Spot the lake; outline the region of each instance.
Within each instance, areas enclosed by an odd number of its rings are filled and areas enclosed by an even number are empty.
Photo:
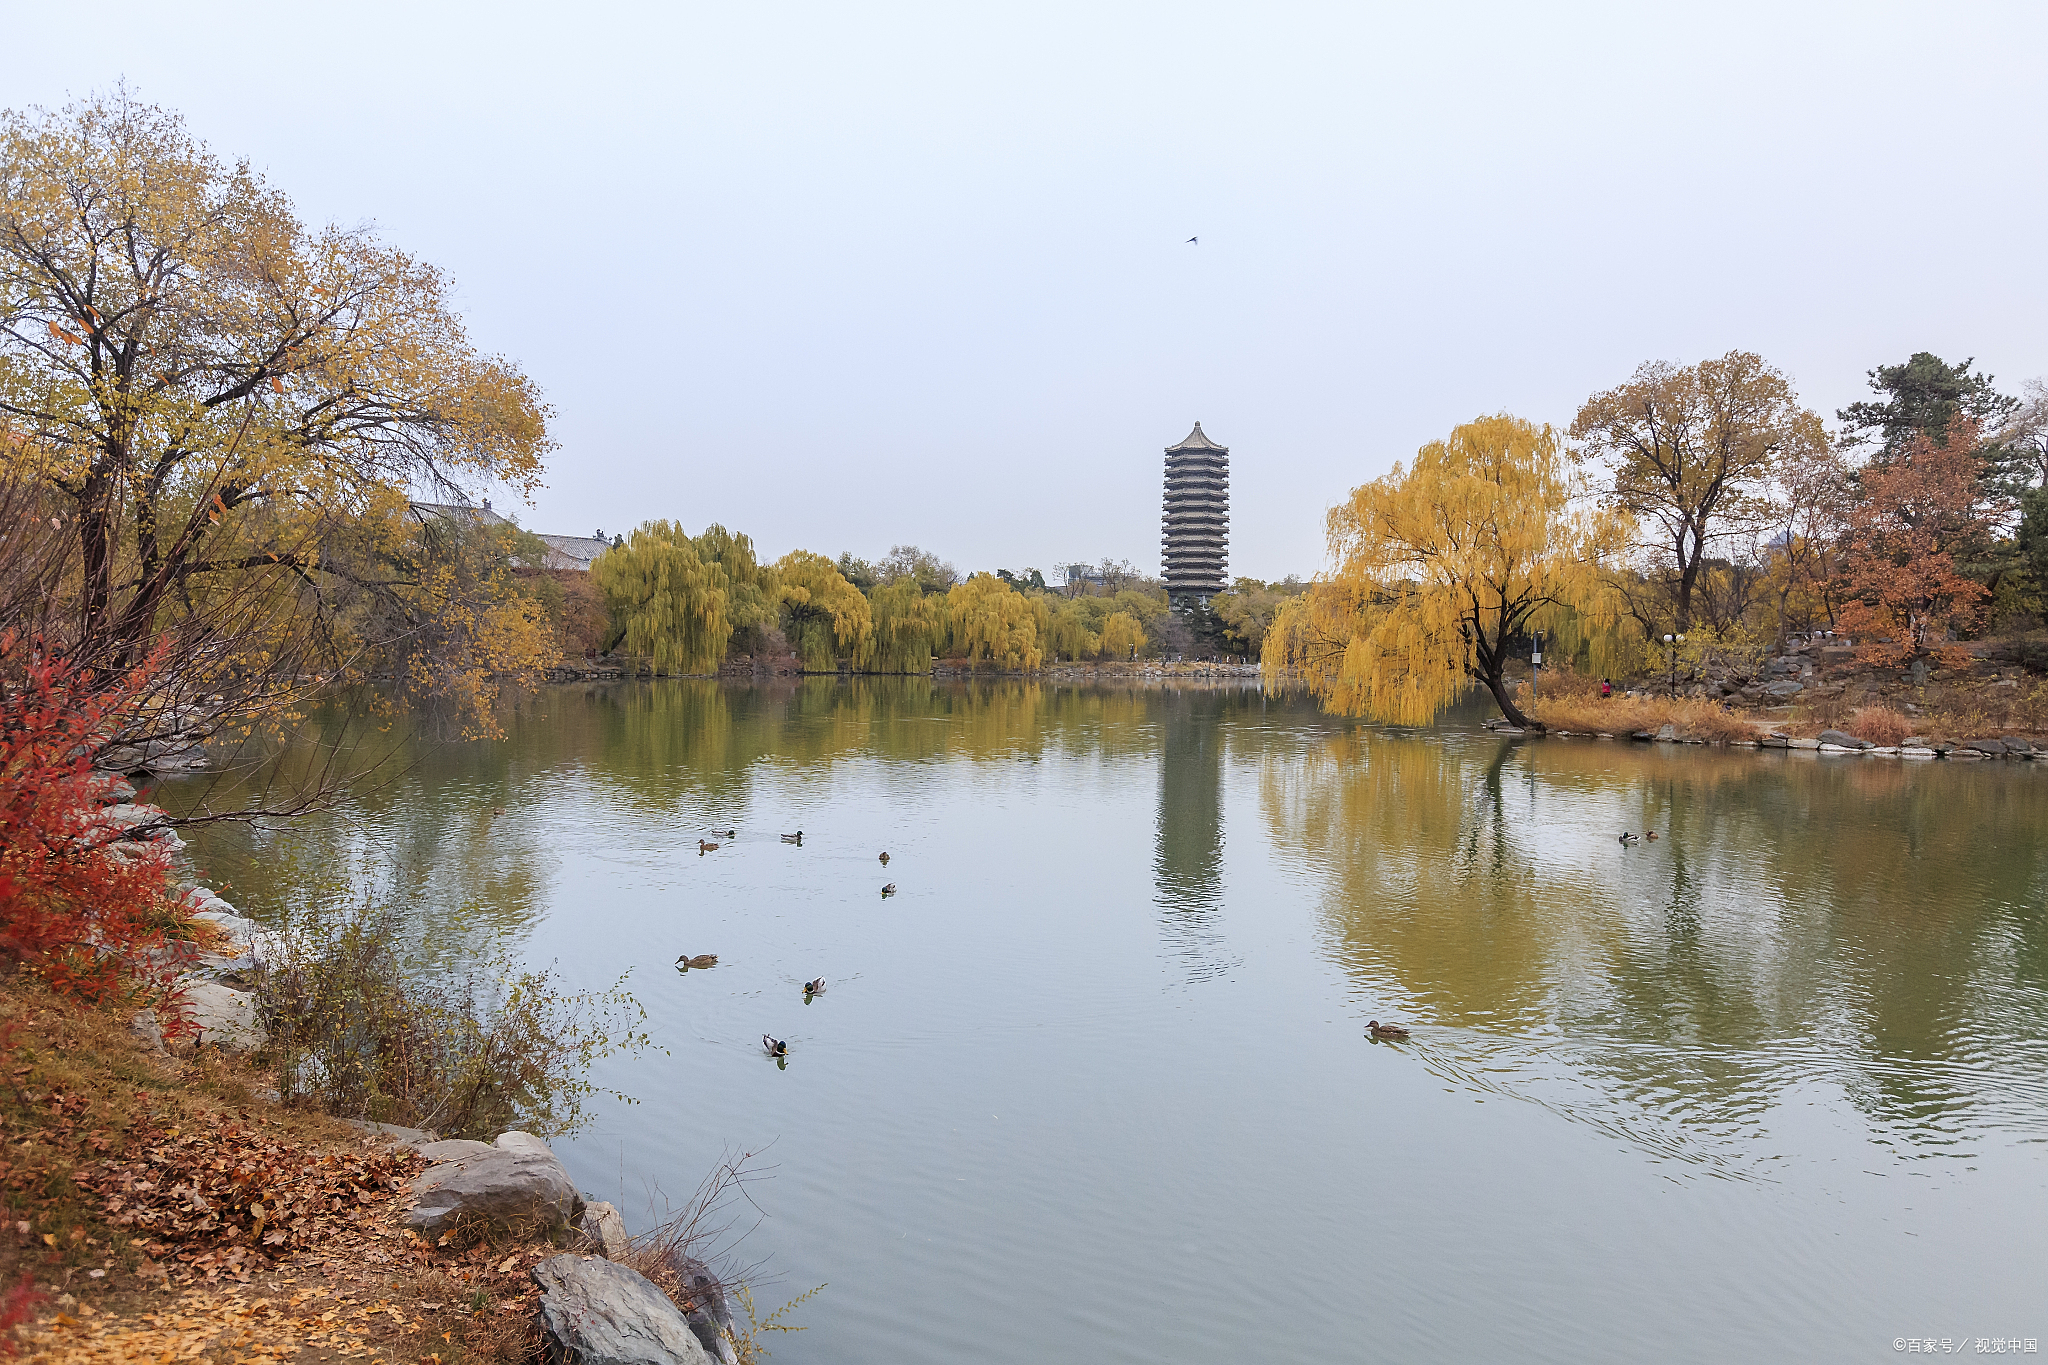
[[[420,918],[480,916],[581,987],[629,976],[660,1051],[608,1064],[599,1080],[635,1096],[557,1147],[584,1188],[641,1228],[731,1150],[761,1152],[760,1219],[735,1254],[762,1267],[761,1312],[829,1283],[789,1317],[810,1330],[768,1340],[780,1365],[887,1363],[1879,1360],[1916,1339],[2048,1337],[2048,764],[1940,763],[1490,735],[1467,713],[1424,731],[1367,728],[1251,688],[818,679],[762,687],[675,681],[549,688],[508,714],[502,742],[408,746],[411,766],[347,812],[274,833],[203,829],[193,850],[256,918],[304,893],[302,867],[342,868]],[[1410,1025],[1406,1042],[1369,1039],[1369,1019]],[[718,953],[716,969],[675,973],[677,954]],[[763,1055],[762,1032],[789,1040],[785,1068]],[[822,973],[830,990],[806,1004],[800,983]]]

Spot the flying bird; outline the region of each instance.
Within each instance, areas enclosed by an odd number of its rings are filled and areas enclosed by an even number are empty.
[[[1198,244],[1198,237],[1191,237],[1187,240],[1187,244]]]

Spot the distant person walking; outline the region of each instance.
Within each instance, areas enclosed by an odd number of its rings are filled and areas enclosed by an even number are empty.
[[[1601,683],[1599,695],[1602,699],[1607,699],[1611,697],[1613,693],[1613,688],[1610,679],[1603,678]]]

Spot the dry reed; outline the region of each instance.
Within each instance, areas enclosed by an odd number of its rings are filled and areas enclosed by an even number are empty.
[[[1540,697],[1529,709],[1529,714],[1552,731],[1625,735],[1639,731],[1655,732],[1668,722],[1680,737],[1717,742],[1756,739],[1760,731],[1756,725],[1717,702],[1700,699],[1668,699],[1616,696],[1601,700],[1597,695],[1597,683],[1591,697],[1558,696]]]

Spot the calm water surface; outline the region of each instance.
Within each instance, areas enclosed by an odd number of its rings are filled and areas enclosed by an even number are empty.
[[[1255,691],[811,681],[772,689],[683,682],[549,690],[512,719],[505,742],[419,748],[417,767],[352,815],[291,832],[302,864],[359,864],[423,918],[451,914],[474,897],[580,986],[630,975],[661,1048],[600,1077],[636,1097],[560,1148],[581,1184],[641,1226],[732,1148],[768,1151],[761,1222],[740,1250],[778,1276],[761,1309],[829,1281],[794,1317],[811,1330],[771,1342],[783,1363],[1883,1360],[1899,1338],[2048,1337],[2048,765],[1926,764],[1495,737],[1454,721],[1426,733],[1359,728]],[[259,918],[295,893],[284,841],[214,830],[201,851]],[[1369,1018],[1411,1022],[1411,1042],[1369,1041]],[[673,973],[682,953],[719,953],[715,971]],[[785,1070],[761,1053],[764,1030],[791,1041]],[[740,837],[701,857],[697,838],[731,826]],[[806,1006],[798,984],[823,973],[830,991]],[[1660,840],[1624,850],[1616,833],[1650,828]]]

